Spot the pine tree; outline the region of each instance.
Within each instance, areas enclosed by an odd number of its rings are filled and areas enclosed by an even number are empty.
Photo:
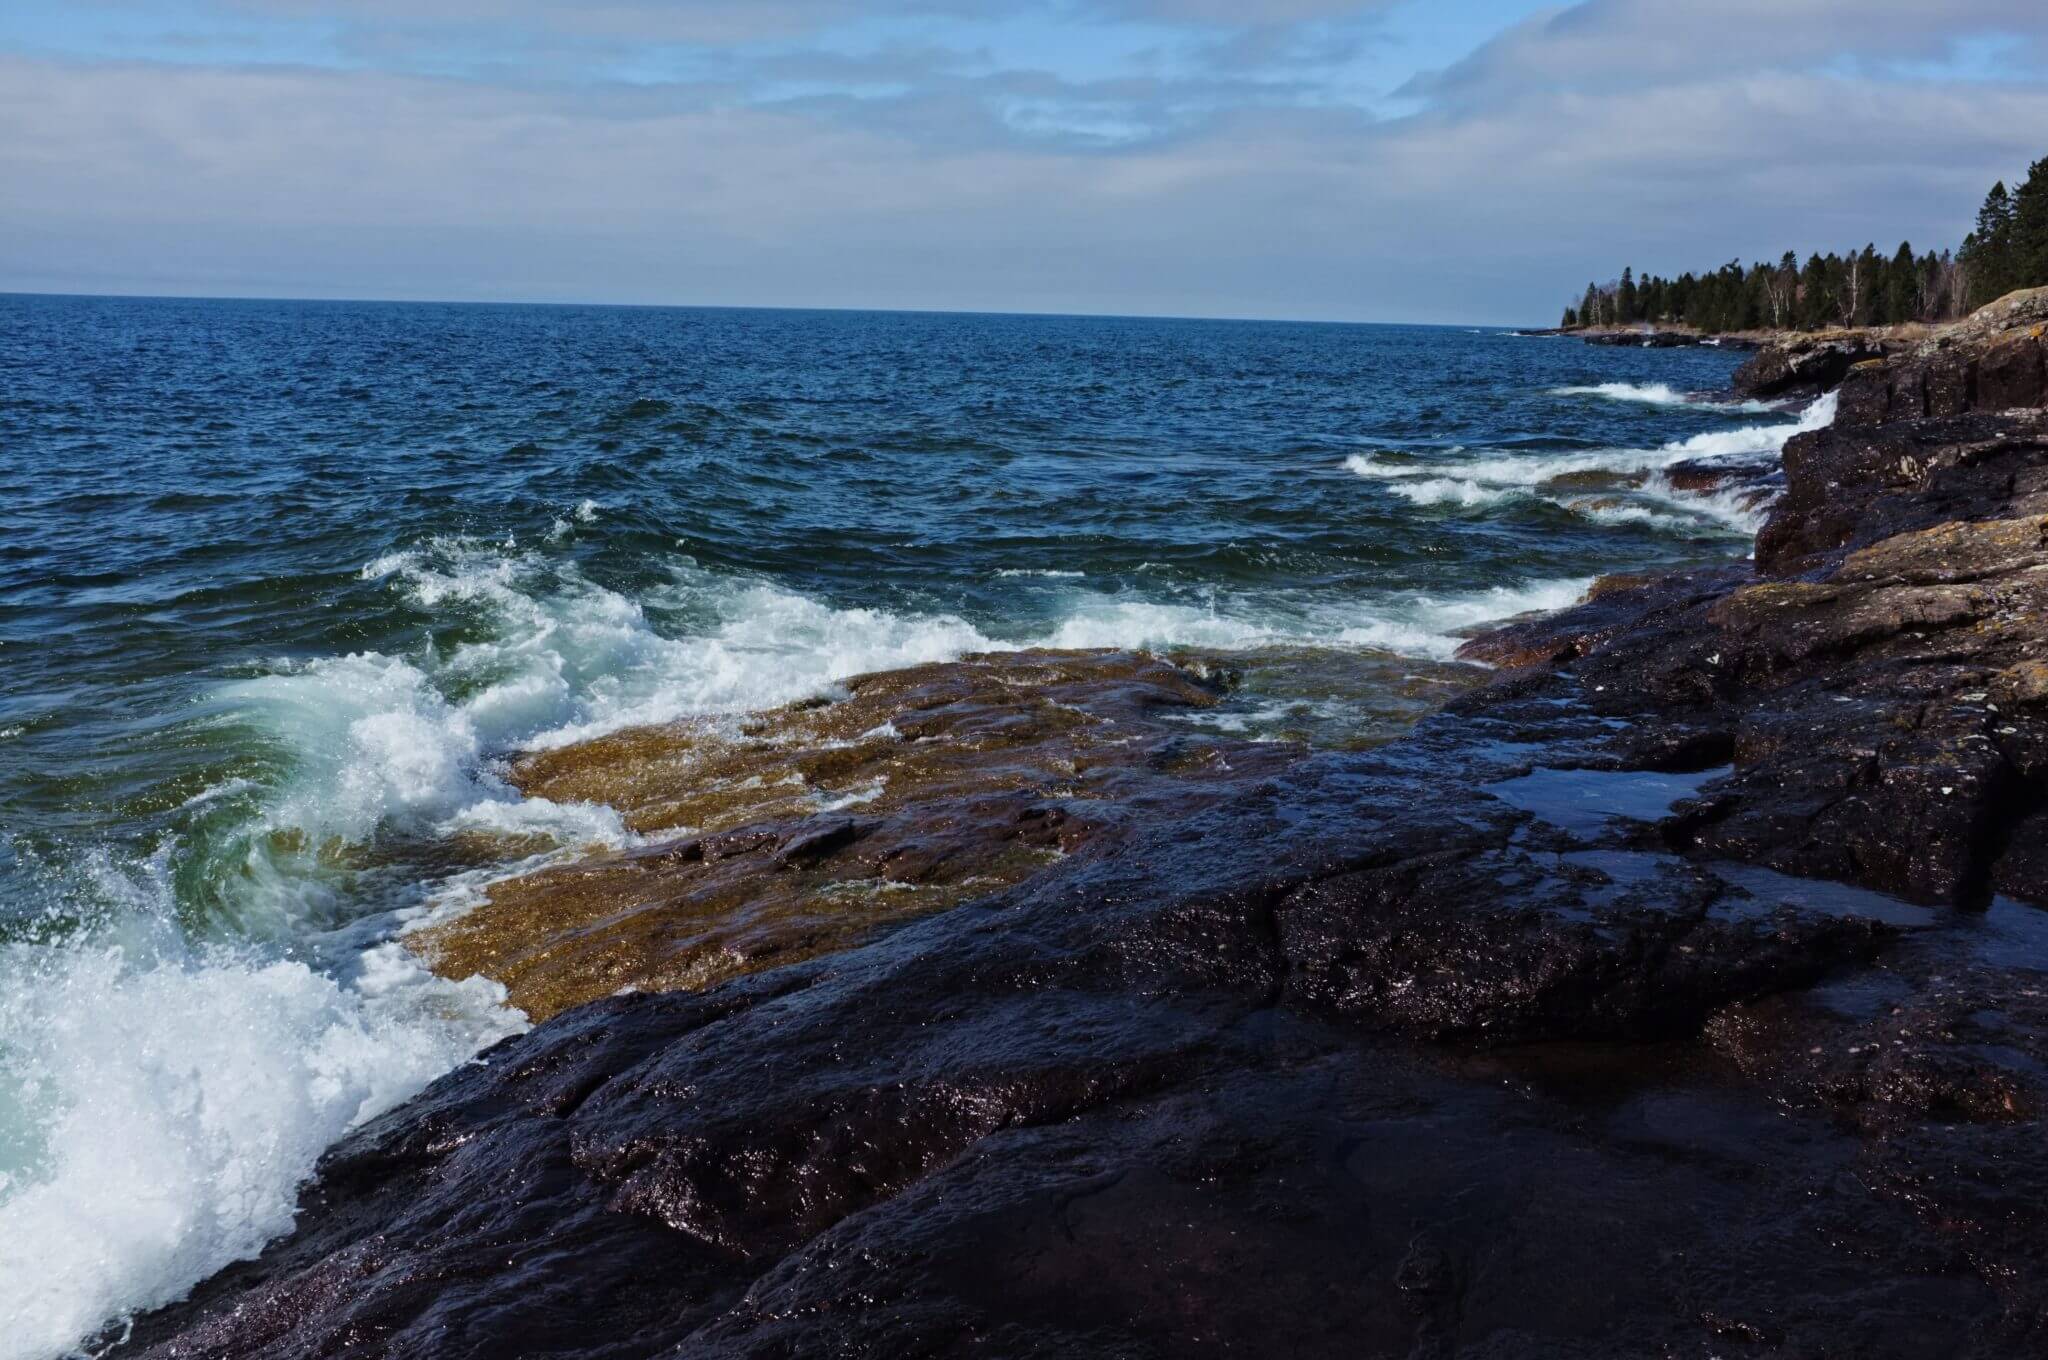
[[[1887,268],[1881,320],[1883,324],[1900,324],[1917,319],[1918,267],[1910,242],[1902,242]]]
[[[1834,310],[1834,303],[1827,266],[1821,256],[1816,253],[1810,255],[1801,275],[1798,312],[1800,329],[1813,330],[1827,324]]]
[[[1589,285],[1578,305],[1565,311],[1581,327],[1679,322],[1710,332],[1763,327],[1811,330],[1842,325],[1880,325],[1951,320],[2016,288],[2048,286],[2048,157],[2034,163],[2017,193],[2001,182],[1991,188],[1961,249],[1917,256],[1907,241],[1888,257],[1869,245],[1845,255],[1812,253],[1803,264],[1790,250],[1774,265],[1760,261],[1745,268],[1738,259],[1704,275],[1685,272],[1672,277],[1624,269],[1618,281]]]
[[[2027,179],[2012,197],[2009,242],[2009,288],[2022,288],[2048,285],[2048,157],[2031,165]]]
[[[1973,309],[1998,298],[2014,286],[2014,206],[2004,183],[2000,181],[1993,186],[1977,216],[1976,228],[1965,240],[1961,256],[1970,278],[1968,306]]]

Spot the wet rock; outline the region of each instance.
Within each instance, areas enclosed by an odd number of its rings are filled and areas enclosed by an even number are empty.
[[[1586,654],[1621,632],[1642,628],[1720,596],[1733,584],[1751,578],[1747,566],[1711,568],[1667,576],[1609,578],[1595,584],[1585,601],[1575,608],[1493,629],[1461,645],[1459,658],[1510,669],[1558,664]]]
[[[1693,494],[1710,494],[1723,490],[1740,480],[1749,470],[1727,460],[1685,460],[1664,469],[1662,475],[1665,481],[1673,490]]]
[[[137,1326],[124,1354],[295,1357],[339,1355],[369,1339],[386,1354],[938,1354],[1117,1355],[1230,1346],[1352,1356],[1362,1344],[1486,1346],[1499,1354],[1706,1353],[1745,1317],[1768,1317],[1792,1345],[1851,1344],[1878,1356],[1970,1345],[2016,1313],[1972,1263],[1947,1251],[1904,1194],[1873,1195],[1853,1182],[1860,1138],[1812,1118],[1792,1137],[1770,1107],[1668,1071],[1658,1049],[1583,1047],[1615,1036],[1692,1044],[1717,1013],[1855,966],[1895,937],[1869,917],[1773,902],[1665,854],[1628,849],[1629,819],[1586,818],[1578,790],[1630,788],[1628,775],[1554,771],[1531,797],[1525,751],[1589,760],[1613,734],[1607,721],[1555,695],[1441,722],[1380,752],[1317,755],[1235,783],[1232,796],[1168,818],[1118,820],[1058,865],[998,897],[905,922],[847,951],[691,992],[612,997],[566,1012],[359,1132],[328,1158],[292,1236]],[[1579,1045],[1559,1058],[1473,1055],[1538,1040]]]
[[[2033,513],[2048,505],[2048,413],[2039,410],[1893,423],[1870,429],[1830,428],[1794,437],[1784,450],[1785,493],[1757,538],[1757,561],[1764,570],[1776,573],[1796,572],[1806,560],[1837,548],[1858,546],[1908,530],[1946,522]]]

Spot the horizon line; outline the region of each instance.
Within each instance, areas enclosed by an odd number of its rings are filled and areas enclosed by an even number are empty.
[[[1053,310],[781,304],[640,302],[258,294],[147,293],[0,288],[0,299],[21,298],[158,302],[315,303],[408,306],[605,308],[659,310],[810,312],[919,316],[1020,317],[1054,319],[1177,321],[1316,326],[1368,326],[1518,330],[1540,327],[1542,323],[1390,321],[1271,316],[1176,313],[1095,312]]]

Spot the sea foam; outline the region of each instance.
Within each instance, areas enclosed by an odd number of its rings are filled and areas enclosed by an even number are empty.
[[[1410,503],[1424,507],[1488,508],[1539,497],[1598,523],[1643,525],[1687,532],[1709,529],[1734,534],[1753,534],[1761,524],[1762,512],[1741,494],[1678,492],[1662,474],[1677,464],[1694,461],[1761,462],[1779,455],[1792,437],[1828,426],[1835,416],[1836,396],[1831,392],[1807,405],[1794,421],[1707,432],[1652,448],[1618,448],[1563,454],[1484,453],[1424,460],[1351,453],[1342,464],[1347,471]],[[1589,476],[1614,478],[1617,493],[1633,499],[1617,504],[1579,489],[1563,490],[1554,485],[1560,479]]]
[[[1683,392],[1664,383],[1637,384],[1618,382],[1566,387],[1552,388],[1552,395],[1595,398],[1660,407],[1693,409],[1733,414],[1748,413],[1761,414],[1781,409],[1769,403],[1751,400],[1729,401],[1702,394]]]
[[[112,937],[0,948],[0,1102],[17,1126],[0,1133],[32,1147],[32,1166],[0,1189],[0,1360],[33,1360],[63,1354],[110,1318],[169,1302],[228,1263],[251,1255],[292,1225],[299,1187],[322,1152],[347,1130],[400,1102],[483,1045],[522,1026],[522,1017],[502,1006],[502,990],[478,978],[458,985],[426,974],[397,944],[371,951],[346,983],[294,960],[220,947],[189,947],[167,929],[148,931],[131,918]]]

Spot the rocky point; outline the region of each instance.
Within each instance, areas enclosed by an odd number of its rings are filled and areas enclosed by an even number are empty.
[[[1474,639],[1466,654],[1498,669],[1401,739],[1337,750],[1235,740],[1184,722],[1227,692],[1228,676],[1189,659],[1041,652],[882,675],[714,739],[684,728],[629,733],[520,764],[523,789],[618,805],[649,847],[533,875],[412,941],[445,972],[497,976],[542,1022],[354,1134],[326,1158],[290,1235],[132,1327],[114,1353],[146,1357],[503,1356],[2010,1356],[2048,1351],[2048,474],[2040,299],[2021,296],[1909,349],[1765,354],[1744,373],[1754,392],[1840,385],[1838,422],[1793,440],[1754,562],[1605,584],[1577,608]]]

